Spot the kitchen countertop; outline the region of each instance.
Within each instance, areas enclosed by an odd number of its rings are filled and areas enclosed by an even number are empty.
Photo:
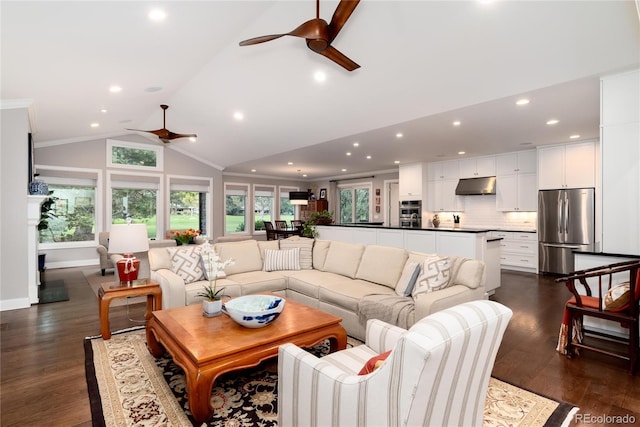
[[[393,226],[377,225],[381,223],[349,223],[347,224],[330,224],[326,226],[343,227],[353,227],[366,228],[387,229],[412,230],[437,231],[451,232],[474,233],[483,233],[493,231],[518,232],[536,233],[536,229],[525,229],[502,227],[504,228],[496,227],[465,227],[463,226],[458,228],[448,227],[430,227],[426,226],[418,227],[407,227]]]

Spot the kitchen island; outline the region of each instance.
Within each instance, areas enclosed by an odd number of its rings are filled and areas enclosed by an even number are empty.
[[[403,248],[410,251],[460,256],[482,260],[485,264],[487,293],[491,296],[500,285],[500,238],[492,238],[488,236],[489,229],[469,228],[442,228],[426,227],[414,228],[364,224],[334,224],[317,226],[318,238],[326,240],[334,240],[352,243],[371,244]]]

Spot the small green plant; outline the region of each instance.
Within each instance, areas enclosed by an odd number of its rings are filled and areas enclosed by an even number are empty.
[[[327,210],[322,210],[324,211],[315,212],[311,214],[309,220],[306,222],[311,222],[315,224],[331,224],[333,221],[333,213]]]
[[[197,295],[198,296],[206,298],[208,300],[213,301],[221,299],[222,295],[220,294],[225,288],[216,289],[216,279],[212,282],[207,283],[209,284],[203,285],[202,291],[198,292]]]
[[[224,290],[224,287],[217,290],[217,277],[224,277],[224,270],[227,266],[235,264],[231,258],[223,261],[221,259],[209,242],[205,242],[201,247],[202,258],[208,279],[208,284],[203,285],[202,291],[198,292],[197,296],[203,297],[211,301],[221,300],[222,296],[220,293]]]
[[[302,231],[302,236],[305,237],[310,238],[314,238],[318,237],[318,233],[316,229],[316,225],[310,221],[308,221],[303,224]]]

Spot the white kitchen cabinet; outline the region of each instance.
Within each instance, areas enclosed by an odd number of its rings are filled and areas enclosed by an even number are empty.
[[[464,211],[464,200],[462,196],[458,196],[454,193],[458,183],[457,178],[456,180],[436,181],[429,181],[427,188],[427,210],[434,212],[459,212]]]
[[[419,230],[421,231],[404,230],[404,248],[409,251],[428,253],[436,253],[436,232],[426,231]]]
[[[499,155],[496,156],[496,176],[504,175],[508,175],[520,173],[537,173],[537,154],[535,150],[528,150],[517,152]]]
[[[423,163],[412,163],[414,164],[400,165],[399,170],[399,200],[423,200],[423,192],[426,185],[427,169],[427,165]]]
[[[528,173],[524,174],[501,175],[496,177],[496,210],[501,211],[537,211],[537,191],[536,174]]]
[[[489,156],[485,157],[479,157],[459,160],[459,170],[460,178],[472,178],[492,176],[496,176],[496,160],[494,156]]]
[[[537,233],[533,232],[489,231],[489,237],[499,237],[503,239],[500,242],[501,249],[500,258],[500,263],[502,268],[506,269],[531,272],[537,272],[538,260],[538,246]]]
[[[567,144],[542,147],[538,149],[538,189],[582,188],[589,187],[595,187],[596,181],[596,164],[595,142],[586,142],[584,143]]]
[[[460,176],[459,173],[459,161],[455,160],[453,161],[448,161],[429,163],[428,166],[428,181],[458,180]]]

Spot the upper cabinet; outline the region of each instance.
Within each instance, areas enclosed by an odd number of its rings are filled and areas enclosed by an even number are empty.
[[[526,150],[528,151],[523,151],[500,155],[496,156],[496,176],[505,175],[509,175],[521,173],[536,173],[537,169],[537,154],[535,150]]]
[[[482,157],[465,159],[459,160],[459,178],[472,178],[494,176],[496,175],[496,161],[495,157],[492,156],[488,157]]]
[[[455,190],[460,177],[458,160],[448,161],[429,163],[428,167],[427,210],[435,212],[450,211],[464,211],[464,201],[462,197],[455,195]]]
[[[538,185],[539,189],[550,189],[573,188],[595,187],[596,183],[596,150],[594,142],[566,144],[538,148]]]
[[[497,174],[496,183],[496,209],[499,211],[537,211],[537,193],[536,172],[537,154],[535,150],[529,150],[496,156],[496,170]]]
[[[460,178],[459,169],[459,163],[456,159],[452,161],[447,161],[431,163],[428,164],[428,181],[452,180],[453,179],[457,180]]]
[[[427,165],[423,163],[413,163],[415,164],[399,165],[399,200],[422,200],[424,196],[424,192],[426,187]]]

